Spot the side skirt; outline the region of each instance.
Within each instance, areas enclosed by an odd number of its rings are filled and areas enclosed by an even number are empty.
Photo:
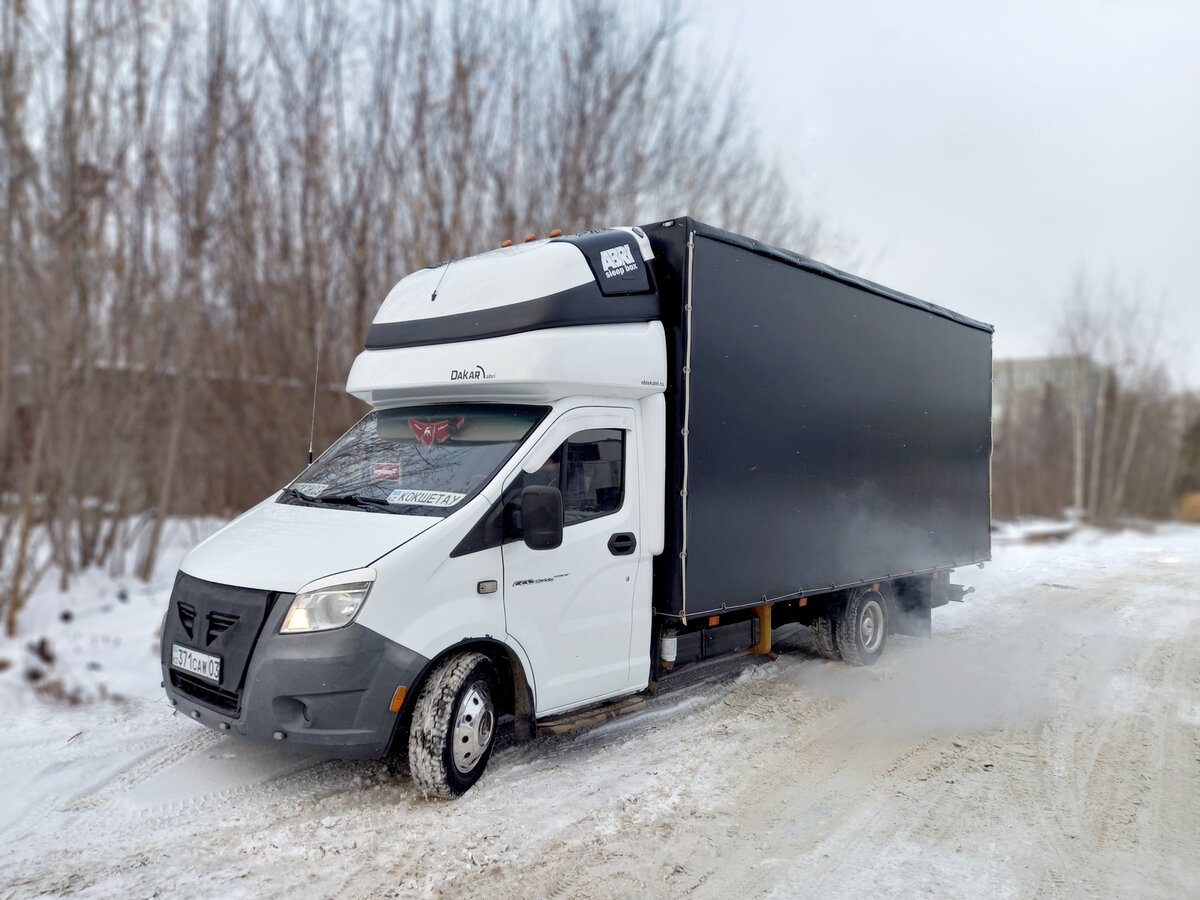
[[[645,705],[645,697],[641,695],[632,696],[606,701],[597,705],[568,713],[539,720],[537,724],[537,732],[539,736],[556,735],[582,728],[588,727],[644,709]]]

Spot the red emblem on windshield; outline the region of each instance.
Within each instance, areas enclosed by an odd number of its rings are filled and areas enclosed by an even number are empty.
[[[443,443],[455,432],[460,428],[464,421],[464,417],[460,417],[453,422],[449,419],[436,422],[424,422],[414,419],[409,420],[410,427],[415,437],[426,447],[431,447],[436,443]]]

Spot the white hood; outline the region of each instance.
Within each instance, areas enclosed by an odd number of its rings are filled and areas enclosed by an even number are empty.
[[[441,521],[438,517],[416,516],[280,504],[271,499],[255,507],[201,543],[186,556],[180,569],[193,577],[217,583],[272,591],[293,592],[317,578],[366,566]]]

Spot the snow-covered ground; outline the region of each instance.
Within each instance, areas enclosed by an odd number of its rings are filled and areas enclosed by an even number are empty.
[[[738,656],[679,677],[639,714],[566,736],[500,747],[481,782],[456,803],[429,802],[382,762],[320,762],[223,738],[175,715],[160,694],[156,633],[182,547],[212,525],[181,527],[151,584],[92,574],[61,596],[48,584],[31,604],[20,640],[0,642],[0,657],[13,663],[1,675],[0,895],[175,896],[693,897],[932,896],[1200,897],[1200,527],[1165,525],[1150,533],[1105,534],[1083,529],[1054,542],[997,542],[994,563],[957,575],[978,589],[966,602],[936,611],[933,640],[894,637],[877,667],[853,669],[817,658],[808,630],[796,628],[782,641],[777,662]],[[32,666],[56,689],[36,691],[24,674]],[[44,653],[26,649],[44,636]]]

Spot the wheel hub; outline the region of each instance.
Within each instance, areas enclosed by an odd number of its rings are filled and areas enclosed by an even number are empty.
[[[452,754],[455,767],[464,774],[472,771],[478,766],[493,737],[494,721],[494,712],[489,690],[485,681],[479,680],[470,685],[464,693],[455,713],[452,740]]]
[[[878,600],[872,599],[863,604],[860,620],[860,633],[863,646],[868,653],[874,652],[879,646],[883,639],[883,612]]]

